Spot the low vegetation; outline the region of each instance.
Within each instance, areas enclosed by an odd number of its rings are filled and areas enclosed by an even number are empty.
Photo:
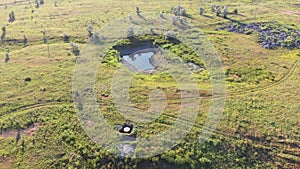
[[[300,73],[299,60],[299,26],[298,5],[293,0],[288,0],[283,3],[279,0],[269,1],[220,1],[218,5],[210,2],[188,1],[163,1],[140,1],[126,2],[117,0],[113,2],[106,0],[100,2],[95,0],[83,1],[50,1],[46,0],[26,1],[2,0],[0,4],[1,31],[0,54],[0,168],[98,168],[102,169],[123,168],[164,168],[169,169],[234,168],[299,168],[300,157],[299,98],[299,77]],[[121,40],[107,52],[98,68],[94,90],[99,108],[103,116],[112,127],[123,124],[127,119],[121,115],[115,105],[111,92],[111,85],[115,70],[123,66],[120,62],[120,51],[150,43],[180,57],[187,63],[191,63],[202,68],[192,72],[197,81],[200,95],[199,102],[200,107],[195,124],[187,124],[185,119],[177,119],[180,108],[180,93],[176,80],[166,73],[150,74],[136,73],[129,89],[129,98],[135,108],[146,110],[150,107],[149,94],[154,90],[161,89],[167,97],[167,107],[165,112],[149,125],[141,123],[134,125],[134,134],[145,138],[154,136],[166,130],[177,120],[184,124],[194,126],[188,135],[177,145],[168,151],[150,158],[138,159],[117,156],[106,151],[90,139],[82,128],[78,119],[77,112],[83,105],[74,106],[72,92],[72,80],[76,61],[83,50],[86,42],[101,43],[102,34],[99,30],[112,21],[120,17],[129,19],[135,25],[134,17],[147,18],[147,12],[157,12],[157,18],[164,19],[167,13],[174,15],[173,24],[183,22],[192,23],[198,27],[211,42],[223,63],[227,88],[225,108],[222,119],[213,135],[203,143],[199,143],[199,137],[204,124],[212,104],[210,74],[202,60],[186,45],[177,40],[172,31],[167,32],[163,35],[158,35],[156,30],[152,30],[152,35],[138,36],[139,32],[131,27],[123,32],[128,38]],[[147,150],[136,150],[142,152]]]

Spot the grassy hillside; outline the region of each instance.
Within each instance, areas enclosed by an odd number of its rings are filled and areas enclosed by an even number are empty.
[[[128,1],[90,0],[86,1],[64,0],[47,0],[37,8],[34,0],[0,0],[0,27],[6,27],[5,37],[0,43],[0,168],[177,168],[299,168],[300,158],[300,127],[299,68],[300,50],[281,47],[274,49],[265,49],[258,43],[259,33],[241,34],[219,29],[231,23],[240,24],[258,23],[276,21],[280,24],[300,31],[300,0],[288,0],[257,1],[243,0],[199,1],[192,0],[171,1]],[[142,13],[158,12],[172,13],[171,6],[183,5],[190,17],[185,19],[199,28],[213,44],[222,62],[226,79],[226,101],[222,119],[212,137],[203,143],[199,143],[199,136],[209,112],[212,101],[210,72],[206,70],[194,72],[200,92],[198,116],[192,130],[178,145],[163,154],[144,159],[122,158],[108,152],[91,140],[82,128],[77,116],[78,107],[73,103],[72,90],[72,80],[76,62],[76,58],[69,43],[74,42],[82,52],[88,39],[87,26],[93,26],[93,33],[116,19],[135,14],[136,5],[140,7]],[[134,107],[145,110],[150,107],[148,96],[152,90],[161,89],[168,98],[166,110],[163,114],[150,124],[138,124],[144,129],[136,134],[140,137],[150,137],[170,128],[176,119],[180,108],[180,95],[175,79],[165,74],[152,75],[138,74],[134,77],[129,92]],[[119,112],[114,103],[110,88],[115,70],[122,65],[118,59],[118,51],[112,49],[103,59],[97,71],[95,89],[99,108],[110,125],[121,124],[126,120]],[[187,61],[191,60],[201,64],[201,59],[192,56],[190,47],[169,41],[161,37],[139,37],[145,40],[152,39],[172,53],[183,57]],[[227,6],[230,13],[227,18],[219,17],[209,10],[212,4]],[[15,15],[15,22],[8,22],[11,10]],[[199,15],[199,7],[205,8],[204,16]],[[5,56],[9,49],[9,61],[5,63]],[[65,42],[64,33],[70,36],[69,42]],[[24,34],[29,41],[24,46]],[[131,45],[126,40],[120,44]],[[239,10],[237,14],[232,13],[235,9]],[[178,119],[184,124],[186,119]],[[184,56],[184,52],[190,53]]]

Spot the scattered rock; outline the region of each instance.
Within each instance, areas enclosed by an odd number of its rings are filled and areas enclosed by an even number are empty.
[[[267,49],[273,49],[278,48],[280,47],[293,49],[296,48],[300,49],[300,30],[281,24],[278,22],[274,21],[272,22],[252,23],[248,24],[242,23],[241,24],[237,23],[231,23],[225,26],[226,27],[219,28],[222,30],[226,30],[230,32],[233,32],[241,34],[245,34],[249,35],[254,33],[258,34],[258,43],[263,47]]]

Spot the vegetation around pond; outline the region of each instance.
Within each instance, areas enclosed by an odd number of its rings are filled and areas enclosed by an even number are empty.
[[[79,1],[69,0],[1,0],[0,5],[0,93],[0,168],[63,168],[138,169],[143,168],[152,169],[251,168],[284,168],[288,169],[299,168],[300,159],[299,152],[300,147],[299,108],[300,99],[299,80],[300,73],[299,60],[299,4],[293,0],[282,1],[278,0],[267,1],[225,0],[217,2],[207,1],[171,1],[154,0],[150,1],[96,0]],[[176,15],[178,21],[191,23],[197,26],[211,42],[223,63],[227,86],[225,109],[221,120],[212,136],[203,143],[199,143],[199,136],[212,104],[210,77],[210,71],[203,69],[193,72],[199,88],[199,112],[195,124],[188,124],[186,119],[178,119],[183,125],[193,125],[192,130],[180,143],[168,151],[153,157],[141,159],[123,158],[110,153],[92,141],[83,130],[77,115],[78,106],[73,105],[72,82],[75,64],[90,36],[96,44],[102,37],[100,29],[117,18],[126,18],[130,15],[148,18],[147,12],[157,13],[157,17],[162,19],[168,14]],[[152,36],[137,36],[133,39],[124,39],[110,49],[103,59],[97,71],[94,91],[100,111],[111,127],[122,124],[127,120],[116,107],[111,92],[111,83],[116,69],[123,65],[119,62],[121,50],[127,48],[149,42],[179,56],[186,62],[191,62],[206,68],[201,59],[187,46],[164,36]],[[148,138],[169,129],[179,115],[181,94],[176,79],[167,74],[136,74],[131,82],[129,97],[134,107],[144,111],[150,107],[149,94],[154,90],[162,90],[168,99],[166,111],[151,123],[134,125],[134,133],[139,137]],[[93,121],[87,123],[92,125]]]
[[[203,61],[201,60],[201,56],[197,56],[197,54],[192,50],[184,44],[177,40],[165,38],[167,37],[163,35],[158,36],[154,36],[146,35],[148,36],[136,37],[131,40],[127,39],[120,42],[116,45],[113,48],[119,52],[121,57],[125,53],[134,53],[139,50],[145,49],[148,48],[160,48],[164,50],[168,51],[177,56],[181,57],[182,61],[186,63],[190,62],[202,67],[204,67]],[[135,49],[136,51],[132,51],[130,50]]]

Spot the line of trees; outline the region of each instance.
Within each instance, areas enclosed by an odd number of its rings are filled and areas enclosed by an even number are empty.
[[[223,17],[224,18],[228,18],[228,16],[230,13],[227,6],[211,5],[210,10],[213,13],[217,16]],[[205,12],[205,8],[204,7],[200,7],[199,10],[199,14],[203,16]],[[235,10],[231,13],[235,14],[238,14],[238,9],[234,9]]]

